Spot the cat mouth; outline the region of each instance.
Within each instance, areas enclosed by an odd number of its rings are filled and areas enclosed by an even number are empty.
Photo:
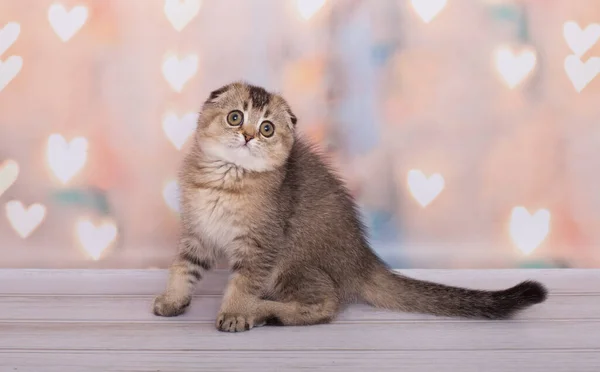
[[[233,146],[234,148],[234,149],[242,151],[246,153],[250,153],[252,150],[252,148],[247,144],[249,143],[242,143],[240,144],[235,144],[237,145]]]

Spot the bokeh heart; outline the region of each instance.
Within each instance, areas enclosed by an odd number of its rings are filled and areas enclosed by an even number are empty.
[[[411,0],[411,3],[414,9],[421,19],[426,23],[428,23],[446,6],[447,0]]]
[[[58,179],[65,185],[76,173],[82,169],[86,162],[88,149],[88,141],[82,137],[73,138],[69,143],[61,134],[53,134],[48,138],[47,154],[47,158],[50,168]]]
[[[92,259],[97,260],[101,257],[104,251],[113,243],[117,236],[117,229],[114,223],[110,221],[105,221],[97,226],[88,219],[83,219],[78,222],[76,228],[77,236],[84,250]]]
[[[46,208],[42,204],[36,203],[31,205],[27,208],[25,208],[22,202],[17,200],[14,200],[7,203],[5,207],[8,220],[13,229],[24,239],[28,237],[42,222],[46,215]]]
[[[569,47],[577,57],[582,57],[600,38],[600,24],[589,24],[583,31],[581,28],[575,21],[567,21],[563,27],[563,35]]]
[[[296,6],[299,13],[306,21],[311,18],[325,5],[325,0],[296,0]]]
[[[19,56],[10,56],[4,61],[0,60],[0,92],[14,79],[21,70],[23,63],[23,59]]]
[[[181,92],[185,84],[196,74],[198,67],[198,55],[190,55],[181,60],[176,56],[171,56],[165,59],[162,66],[162,72],[164,77],[171,87],[177,92]]]
[[[574,55],[570,55],[565,59],[564,66],[565,70],[576,91],[580,93],[600,72],[600,57],[590,57],[585,63],[580,60],[580,58]]]
[[[7,190],[11,187],[16,180],[19,174],[19,166],[17,162],[13,160],[5,160],[0,166],[0,196]]]
[[[201,0],[165,0],[164,11],[167,18],[172,25],[177,31],[181,31],[198,13],[201,7]]]
[[[4,27],[0,29],[0,56],[7,50],[12,46],[17,39],[20,33],[20,25],[15,22],[8,22]]]
[[[500,47],[495,52],[495,65],[497,70],[509,88],[514,88],[529,75],[536,65],[536,57],[535,53],[532,49],[525,47],[517,54],[507,47]]]
[[[445,186],[444,178],[438,172],[428,177],[420,170],[411,170],[408,174],[408,183],[409,191],[417,202],[423,207],[425,207],[431,203],[441,192]]]
[[[172,180],[167,182],[163,189],[163,193],[162,194],[166,204],[173,212],[180,213],[180,189],[176,180]]]
[[[69,12],[62,4],[52,4],[48,11],[48,20],[52,28],[58,36],[63,42],[67,42],[69,40],[80,30],[87,20],[88,16],[88,9],[84,6],[81,5],[73,7]]]
[[[519,206],[512,209],[510,224],[510,235],[516,246],[520,251],[526,255],[531,254],[546,238],[550,230],[550,223],[551,215],[549,211],[545,209],[541,209],[537,211],[532,216],[526,208]]]
[[[167,137],[174,146],[179,150],[180,150],[188,139],[196,129],[198,117],[198,113],[192,113],[194,112],[183,115],[180,119],[175,113],[169,113],[164,116],[163,121],[163,129]]]

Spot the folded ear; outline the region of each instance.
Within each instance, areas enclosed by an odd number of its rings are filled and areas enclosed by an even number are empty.
[[[224,86],[211,92],[208,98],[205,102],[206,103],[214,103],[218,102],[219,98],[220,97],[229,90],[230,86],[231,85],[226,85]]]
[[[289,108],[286,110],[289,115],[291,123],[295,128],[295,126],[297,122],[297,118],[293,112]]]

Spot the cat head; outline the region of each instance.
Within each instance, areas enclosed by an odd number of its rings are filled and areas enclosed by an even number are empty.
[[[240,82],[235,82],[213,91],[205,102],[199,117],[196,136],[198,145],[201,151],[214,158],[231,163],[246,170],[260,172],[272,170],[284,164],[288,157],[294,142],[294,132],[297,119],[291,110],[288,104],[281,96],[268,92],[263,88]]]

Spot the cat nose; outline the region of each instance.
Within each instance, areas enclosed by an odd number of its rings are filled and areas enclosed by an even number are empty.
[[[243,135],[245,139],[246,143],[250,141],[250,140],[254,138],[254,136],[245,132],[243,132]]]

